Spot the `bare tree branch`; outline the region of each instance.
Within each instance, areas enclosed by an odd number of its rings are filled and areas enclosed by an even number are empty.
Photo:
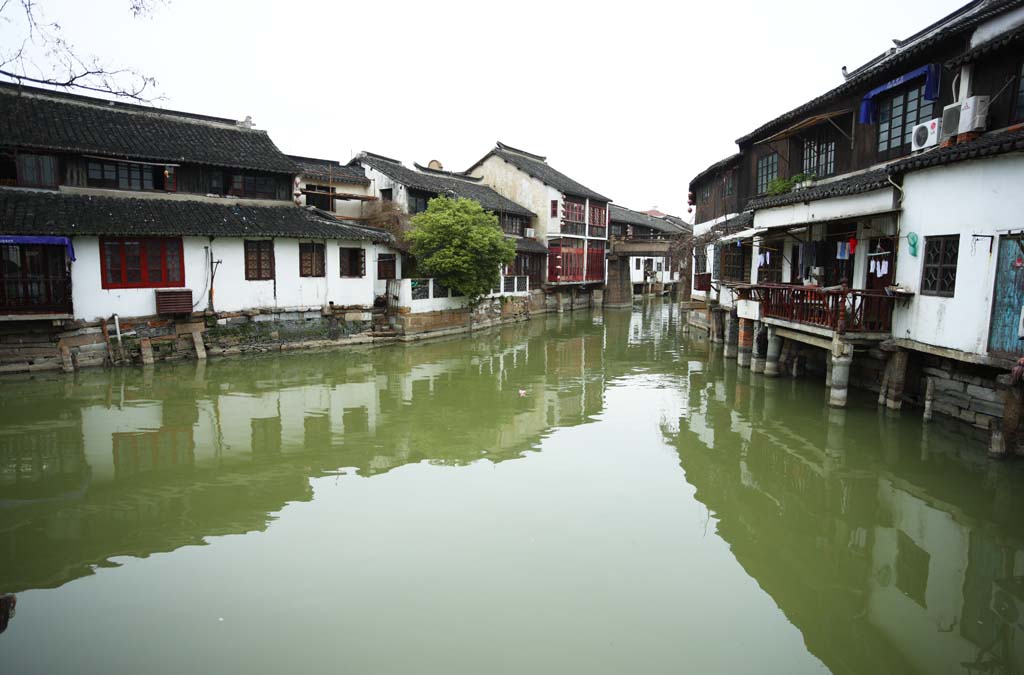
[[[68,90],[77,90],[107,94],[141,102],[151,102],[159,97],[151,95],[156,85],[155,79],[132,68],[107,65],[94,56],[83,56],[64,38],[60,24],[46,18],[38,0],[0,0],[0,77],[19,83],[41,85]],[[150,17],[156,6],[166,4],[166,0],[129,0],[129,9],[134,18]],[[2,47],[4,43],[17,45],[9,50]]]

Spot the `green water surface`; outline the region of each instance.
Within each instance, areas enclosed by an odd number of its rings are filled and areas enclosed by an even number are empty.
[[[687,334],[677,308],[656,301],[628,310],[553,316],[470,337],[412,345],[112,370],[0,380],[0,593],[17,597],[16,611],[0,635],[1,673],[439,673],[1024,673],[1024,474],[1018,465],[986,460],[984,446],[957,426],[923,425],[918,412],[880,413],[871,396],[853,393],[847,411],[829,410],[820,380],[768,380],[738,369],[697,334]]]

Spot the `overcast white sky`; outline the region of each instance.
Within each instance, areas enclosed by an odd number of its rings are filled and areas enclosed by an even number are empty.
[[[150,18],[132,19],[127,0],[45,0],[46,15],[62,24],[65,36],[81,50],[156,76],[163,107],[240,119],[250,114],[286,153],[346,160],[362,149],[402,159],[407,165],[437,159],[449,170],[465,170],[498,140],[547,157],[553,166],[626,207],[685,214],[688,180],[709,164],[736,151],[734,140],[770,119],[842,83],[841,65],[852,69],[967,1],[951,0],[911,3],[897,0],[737,2],[666,3],[637,0],[611,3],[406,1],[288,2],[281,0],[171,0]]]

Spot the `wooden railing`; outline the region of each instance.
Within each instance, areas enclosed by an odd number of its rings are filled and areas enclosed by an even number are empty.
[[[23,277],[0,277],[0,314],[33,314],[72,313],[71,281],[70,276],[65,275],[55,276],[27,275]]]
[[[895,298],[879,291],[840,288],[830,289],[790,285],[760,284],[752,287],[754,299],[760,299],[762,316],[821,327],[841,333],[857,332],[862,333],[889,333],[892,327],[892,314]]]

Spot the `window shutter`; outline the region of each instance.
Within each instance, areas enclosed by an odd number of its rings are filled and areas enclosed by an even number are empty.
[[[366,277],[366,250],[361,248],[359,250],[359,277]]]
[[[712,264],[712,280],[716,281],[720,279],[720,273],[722,250],[722,244],[716,243],[714,246],[714,250]]]

